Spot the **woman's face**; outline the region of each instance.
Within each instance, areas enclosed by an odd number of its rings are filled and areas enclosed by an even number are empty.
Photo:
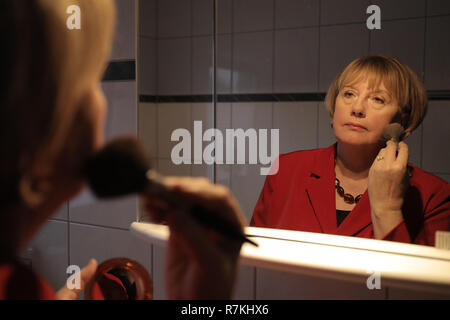
[[[382,81],[378,88],[369,88],[369,80],[364,80],[356,83],[344,85],[336,98],[335,109],[333,117],[333,123],[334,133],[338,142],[356,145],[378,145],[383,128],[392,122],[394,118],[399,112],[398,104],[393,95],[387,90]]]

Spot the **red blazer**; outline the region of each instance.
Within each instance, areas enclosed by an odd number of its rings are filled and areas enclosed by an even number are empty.
[[[336,218],[334,157],[336,144],[326,148],[293,152],[281,155],[278,159],[279,170],[277,174],[267,176],[260,196],[254,210],[250,225],[258,227],[265,227],[369,238],[374,238],[370,212],[370,204],[367,190],[354,208],[338,227]],[[410,186],[405,195],[404,205],[402,209],[404,220],[383,238],[388,240],[434,246],[436,230],[450,230],[450,185],[441,179],[409,164],[411,171]]]

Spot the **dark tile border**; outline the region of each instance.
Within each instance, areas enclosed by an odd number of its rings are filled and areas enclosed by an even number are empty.
[[[326,93],[282,93],[278,94],[220,94],[216,97],[218,102],[293,102],[297,101],[308,102],[320,102],[324,101]],[[143,103],[188,103],[209,102],[213,101],[213,95],[169,95],[165,96],[149,95],[139,95],[139,101]],[[448,91],[428,91],[428,98],[430,101],[445,100],[450,100],[450,90]]]
[[[103,76],[102,81],[117,81],[136,80],[136,60],[125,60],[123,61],[111,61],[108,65]]]

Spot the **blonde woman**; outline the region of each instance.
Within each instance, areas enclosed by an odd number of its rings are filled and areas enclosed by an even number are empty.
[[[450,230],[450,186],[445,181],[408,163],[408,145],[404,142],[396,143],[391,140],[385,145],[380,138],[384,127],[392,123],[402,124],[406,137],[419,126],[426,114],[427,98],[425,89],[412,70],[395,58],[378,55],[356,59],[337,75],[327,93],[325,103],[331,117],[336,143],[327,148],[294,152],[279,156],[279,172],[267,178],[253,214],[251,226],[268,227],[406,242],[433,246],[436,230]]]
[[[4,45],[1,50],[0,121],[0,299],[74,299],[81,290],[71,290],[64,288],[55,293],[45,280],[20,263],[16,258],[51,215],[64,203],[77,194],[85,186],[81,169],[87,157],[103,144],[103,126],[107,105],[99,84],[108,59],[113,33],[115,8],[113,0],[2,0],[0,4],[0,34]],[[240,244],[230,243],[222,239],[219,246],[216,240],[204,241],[210,234],[183,213],[175,213],[167,219],[172,232],[169,244],[168,264],[166,272],[169,298],[191,299],[202,298],[229,298],[233,287]],[[177,178],[168,178],[166,183],[181,194],[207,206],[222,208],[218,214],[224,214],[241,226],[240,209],[228,191],[212,185],[203,179]],[[70,30],[66,27],[67,9],[71,5],[78,5],[81,11],[81,29]],[[82,271],[82,286],[94,275],[97,263],[93,260]],[[211,265],[213,269],[206,268],[206,264]],[[208,283],[216,283],[213,288]]]

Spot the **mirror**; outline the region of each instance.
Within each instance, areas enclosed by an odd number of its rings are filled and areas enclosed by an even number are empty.
[[[450,159],[436,160],[442,153],[435,141],[447,141],[450,137],[446,124],[436,125],[441,119],[440,112],[447,114],[448,95],[439,96],[438,90],[448,90],[449,68],[443,69],[439,65],[447,65],[448,45],[438,34],[448,23],[432,17],[442,15],[441,10],[433,5],[412,5],[405,8],[394,2],[374,1],[380,10],[369,9],[370,4],[364,0],[344,4],[340,1],[290,0],[203,0],[187,1],[165,0],[139,0],[138,71],[139,104],[138,125],[139,137],[152,155],[157,171],[166,175],[204,176],[231,189],[241,206],[249,223],[266,177],[260,171],[270,165],[269,159],[277,153],[283,154],[295,151],[329,147],[336,141],[324,103],[325,95],[335,75],[352,60],[366,55],[385,54],[397,57],[414,71],[422,82],[427,79],[426,87],[430,101],[428,114],[423,123],[406,141],[410,151],[409,162],[446,180],[450,181]],[[209,128],[216,128],[223,139],[220,151],[217,143],[214,155],[224,161],[209,164],[207,158],[210,141],[206,137]],[[241,154],[243,161],[238,161],[239,143],[232,145],[226,139],[227,130],[243,129],[248,135],[244,137],[245,147]],[[178,140],[170,138],[177,129],[187,129],[190,137],[179,136]],[[266,153],[261,154],[252,147],[266,145]],[[272,129],[279,129],[279,139],[271,139]],[[182,141],[189,145],[189,150],[179,148]],[[144,213],[140,212],[138,221],[147,221]],[[251,149],[257,151],[255,158],[251,159]]]
[[[105,261],[98,266],[97,270],[92,279],[86,286],[85,295],[85,300],[151,300],[153,296],[153,285],[151,277],[143,266],[136,261],[126,258],[114,258]]]

